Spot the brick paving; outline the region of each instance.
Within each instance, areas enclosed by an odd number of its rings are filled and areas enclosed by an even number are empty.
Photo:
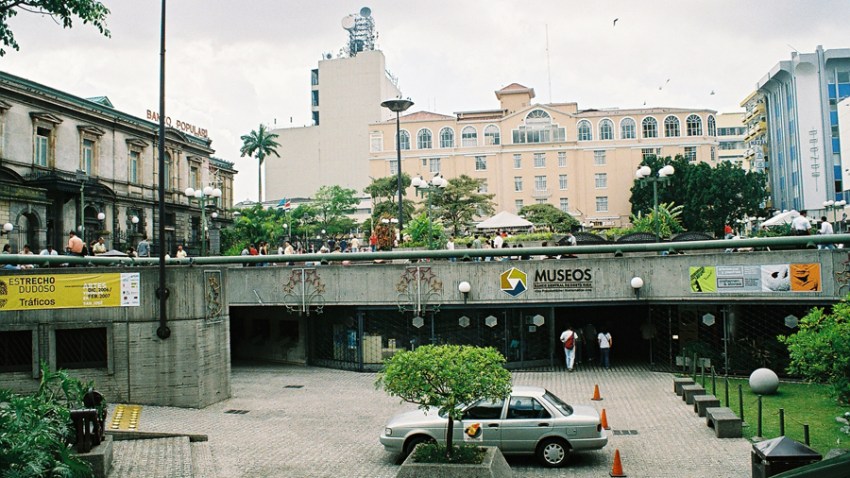
[[[123,474],[111,473],[112,478],[185,477],[187,465],[198,477],[394,477],[398,470],[397,458],[382,448],[377,439],[388,417],[401,411],[415,409],[415,405],[402,404],[374,387],[375,374],[283,365],[249,365],[232,367],[232,398],[201,410],[145,406],[138,430],[206,434],[210,441],[189,458],[180,456],[190,445],[179,443],[179,453],[160,440],[140,440],[131,444],[116,442],[116,460]],[[688,405],[672,392],[672,375],[623,365],[609,370],[582,369],[569,374],[562,370],[514,372],[514,384],[542,385],[569,403],[593,404],[597,409],[605,408],[611,430],[608,447],[599,451],[573,454],[566,471],[541,468],[532,458],[508,457],[516,477],[551,477],[558,476],[593,477],[608,476],[615,449],[619,449],[627,476],[656,478],[704,476],[737,478],[750,475],[750,443],[745,439],[718,439]],[[603,401],[590,401],[595,384],[599,385]],[[634,430],[638,434],[612,434],[621,430]],[[244,414],[223,413],[233,409],[249,411]]]

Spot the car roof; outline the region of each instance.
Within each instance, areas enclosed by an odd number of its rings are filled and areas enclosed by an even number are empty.
[[[546,393],[546,391],[543,387],[522,385],[514,385],[512,388],[512,393],[515,394],[519,393],[522,394],[538,395],[542,395]]]

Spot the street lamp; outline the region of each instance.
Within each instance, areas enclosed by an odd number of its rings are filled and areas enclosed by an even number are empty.
[[[672,165],[666,165],[659,170],[656,177],[652,177],[652,171],[649,166],[644,165],[635,172],[636,180],[640,181],[641,187],[644,187],[647,182],[652,184],[653,188],[653,220],[656,238],[656,242],[660,242],[660,235],[658,219],[658,200],[657,187],[658,183],[662,183],[663,185],[667,185],[671,176],[676,172]]]
[[[185,196],[191,201],[193,198],[198,200],[200,206],[202,219],[201,224],[201,242],[202,256],[206,256],[206,236],[207,230],[206,209],[208,198],[212,198],[213,202],[222,195],[221,190],[210,186],[207,186],[202,189],[195,190],[189,186],[184,192]]]
[[[428,246],[429,250],[433,249],[432,244],[433,235],[432,231],[431,210],[431,195],[437,193],[441,193],[448,183],[438,172],[430,181],[426,181],[420,176],[415,177],[412,181],[412,185],[415,187],[417,195],[426,197],[427,203],[428,225]]]
[[[837,223],[838,227],[838,232],[840,233],[842,228],[840,223],[837,222],[836,214],[839,209],[843,210],[846,204],[847,204],[845,200],[836,201],[828,200],[823,203],[824,209],[827,210],[832,210],[833,219],[832,223]]]
[[[400,138],[400,113],[405,111],[411,107],[414,103],[408,99],[399,99],[387,100],[381,103],[381,106],[387,108],[391,111],[396,113],[396,132],[397,160],[397,167],[398,179],[397,183],[398,189],[398,215],[399,231],[403,230],[403,197],[402,174],[402,164]],[[399,235],[399,242],[401,242],[402,238],[401,233]]]
[[[131,222],[133,225],[134,232],[138,232],[138,226],[139,220],[140,220],[138,216],[135,215],[131,217]]]
[[[86,183],[88,179],[88,174],[85,170],[77,169],[75,173],[76,178],[80,183],[80,223],[79,228],[80,236],[83,240],[84,244],[86,242],[84,234],[85,222],[85,197],[84,192]]]

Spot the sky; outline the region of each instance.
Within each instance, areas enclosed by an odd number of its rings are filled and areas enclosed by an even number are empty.
[[[790,59],[791,51],[812,52],[816,48],[850,48],[847,21],[850,16],[850,2],[839,0],[596,1],[539,0],[529,3],[504,0],[407,0],[241,0],[173,0],[167,3],[166,115],[208,130],[216,156],[236,163],[235,201],[257,198],[256,159],[240,157],[241,136],[263,124],[280,127],[310,124],[310,72],[326,52],[336,56],[348,40],[340,19],[370,6],[378,34],[377,47],[385,53],[387,67],[398,79],[402,94],[417,103],[410,111],[426,110],[446,114],[499,107],[494,91],[515,82],[535,89],[537,102],[577,102],[579,109],[647,106],[715,109],[719,112],[741,111],[739,104],[778,61]],[[104,38],[94,27],[75,21],[72,29],[64,29],[48,16],[22,12],[8,22],[21,48],[0,58],[0,70],[82,97],[108,96],[118,110],[141,117],[158,108],[160,0],[101,0],[111,11],[107,23],[112,38]]]

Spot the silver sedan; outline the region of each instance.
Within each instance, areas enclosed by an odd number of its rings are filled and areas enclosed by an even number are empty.
[[[534,454],[543,466],[558,467],[566,465],[570,451],[594,450],[601,449],[607,444],[608,438],[601,426],[600,416],[596,409],[589,406],[569,405],[542,387],[514,386],[509,399],[496,401],[480,400],[464,408],[462,420],[455,422],[453,432],[454,443],[472,442],[484,446],[498,446],[504,454]],[[420,410],[399,414],[390,419],[380,437],[380,441],[388,451],[399,453],[406,457],[417,444],[425,442],[445,442],[447,418],[431,408],[427,413]]]

